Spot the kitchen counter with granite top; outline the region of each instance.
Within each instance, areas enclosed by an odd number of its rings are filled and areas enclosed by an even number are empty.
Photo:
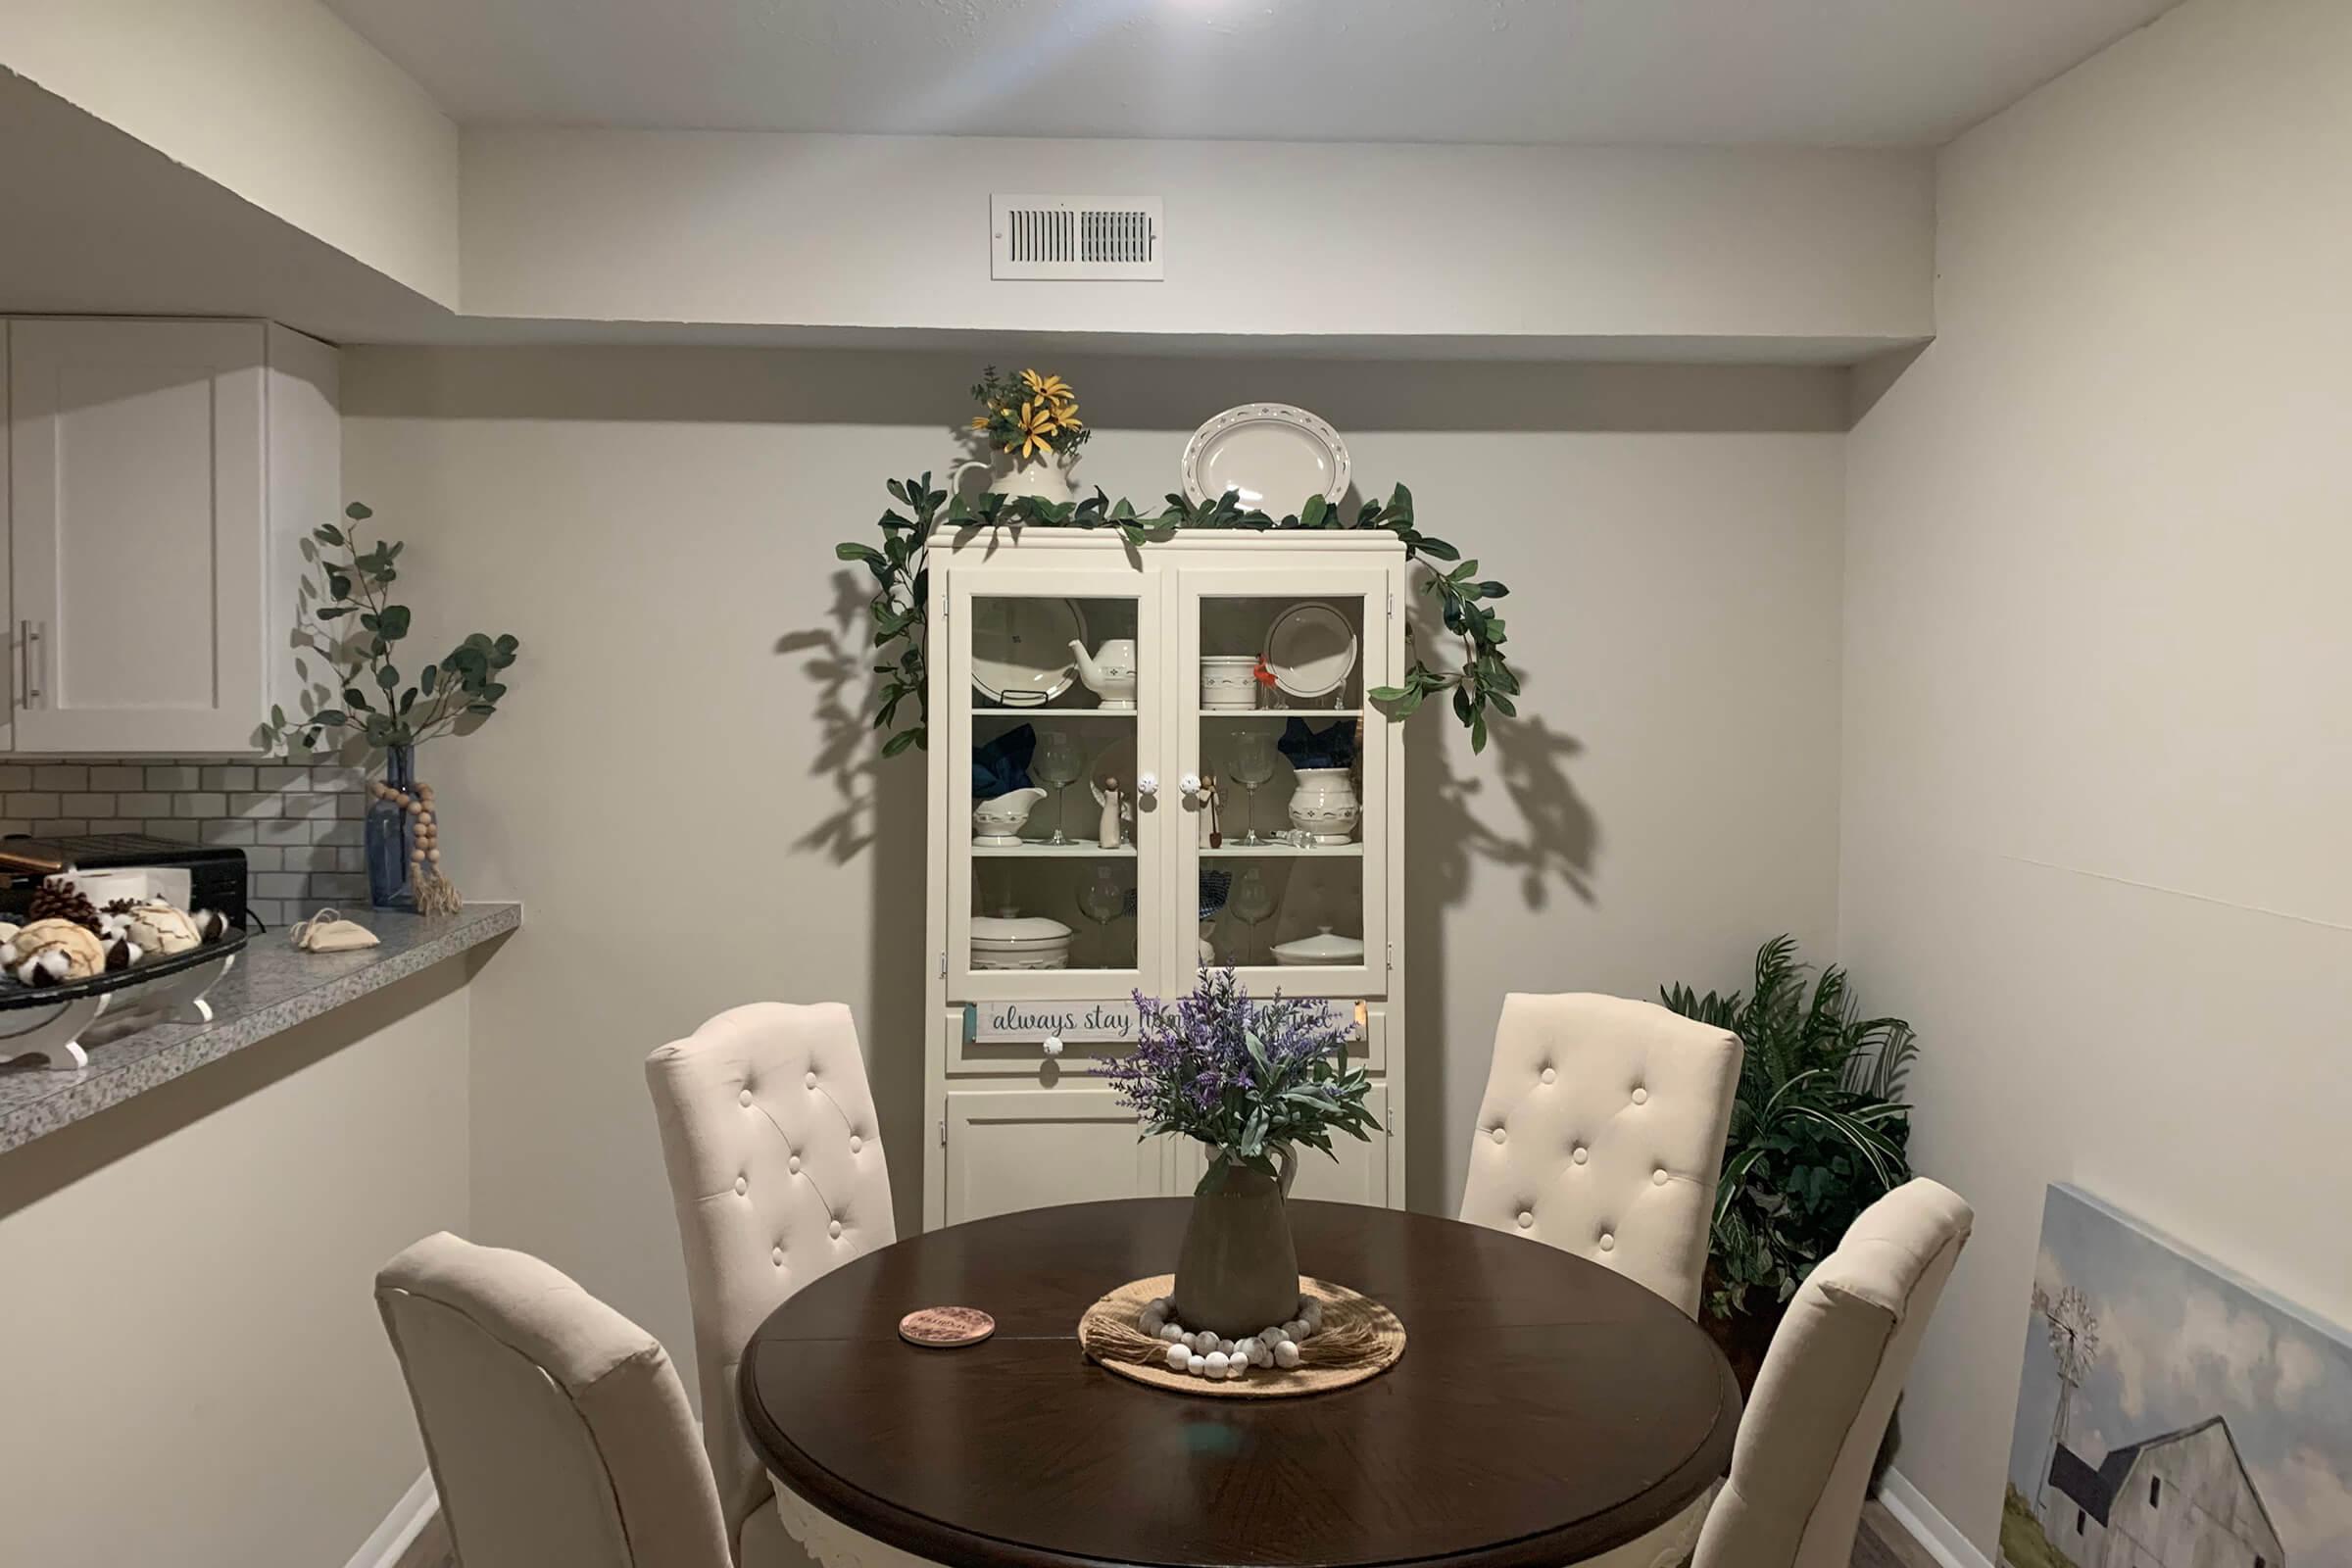
[[[377,947],[332,954],[302,954],[283,930],[255,935],[232,969],[208,996],[215,1017],[207,1024],[158,1024],[89,1048],[89,1065],[77,1070],[57,1069],[35,1064],[0,1066],[0,1153],[24,1145],[134,1098],[208,1063],[255,1046],[313,1018],[519,928],[521,905],[487,903],[467,906],[456,916],[429,918],[389,910],[362,910],[348,916],[379,935]]]

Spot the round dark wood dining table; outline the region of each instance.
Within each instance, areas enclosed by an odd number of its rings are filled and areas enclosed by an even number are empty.
[[[1691,1502],[1727,1468],[1740,1404],[1730,1367],[1708,1337],[1671,1303],[1609,1270],[1541,1243],[1456,1221],[1348,1204],[1294,1201],[1290,1214],[1302,1272],[1366,1293],[1398,1312],[1409,1339],[1399,1363],[1353,1388],[1287,1399],[1174,1395],[1109,1374],[1083,1357],[1075,1333],[1084,1308],[1123,1282],[1172,1270],[1190,1200],[1149,1199],[1039,1208],[923,1233],[852,1260],[797,1292],[752,1335],[740,1366],[739,1395],[752,1439],[772,1473],[818,1508],[861,1533],[943,1564],[1028,1567],[1426,1564],[1503,1568],[1575,1562],[1641,1537]],[[995,1315],[995,1336],[967,1348],[917,1348],[896,1334],[908,1310],[972,1305]]]

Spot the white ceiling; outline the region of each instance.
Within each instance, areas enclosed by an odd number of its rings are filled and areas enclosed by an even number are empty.
[[[1049,136],[1481,142],[1641,142],[1900,146],[1938,144],[2166,10],[2176,0],[325,0],[465,122]]]

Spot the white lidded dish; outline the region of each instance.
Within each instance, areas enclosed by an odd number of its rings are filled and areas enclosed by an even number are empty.
[[[1273,947],[1272,952],[1279,966],[1355,966],[1363,961],[1365,947],[1360,938],[1335,934],[1329,926],[1323,926],[1313,936],[1298,938]]]
[[[976,970],[1036,970],[1067,968],[1072,928],[1046,916],[1022,916],[1008,908],[995,915],[973,916],[970,935],[972,968]]]

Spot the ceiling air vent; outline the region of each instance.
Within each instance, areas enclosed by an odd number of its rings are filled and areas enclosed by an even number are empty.
[[[1164,277],[1161,254],[1161,202],[1158,198],[1115,199],[1014,195],[992,197],[992,279],[1059,279],[1158,280]]]

